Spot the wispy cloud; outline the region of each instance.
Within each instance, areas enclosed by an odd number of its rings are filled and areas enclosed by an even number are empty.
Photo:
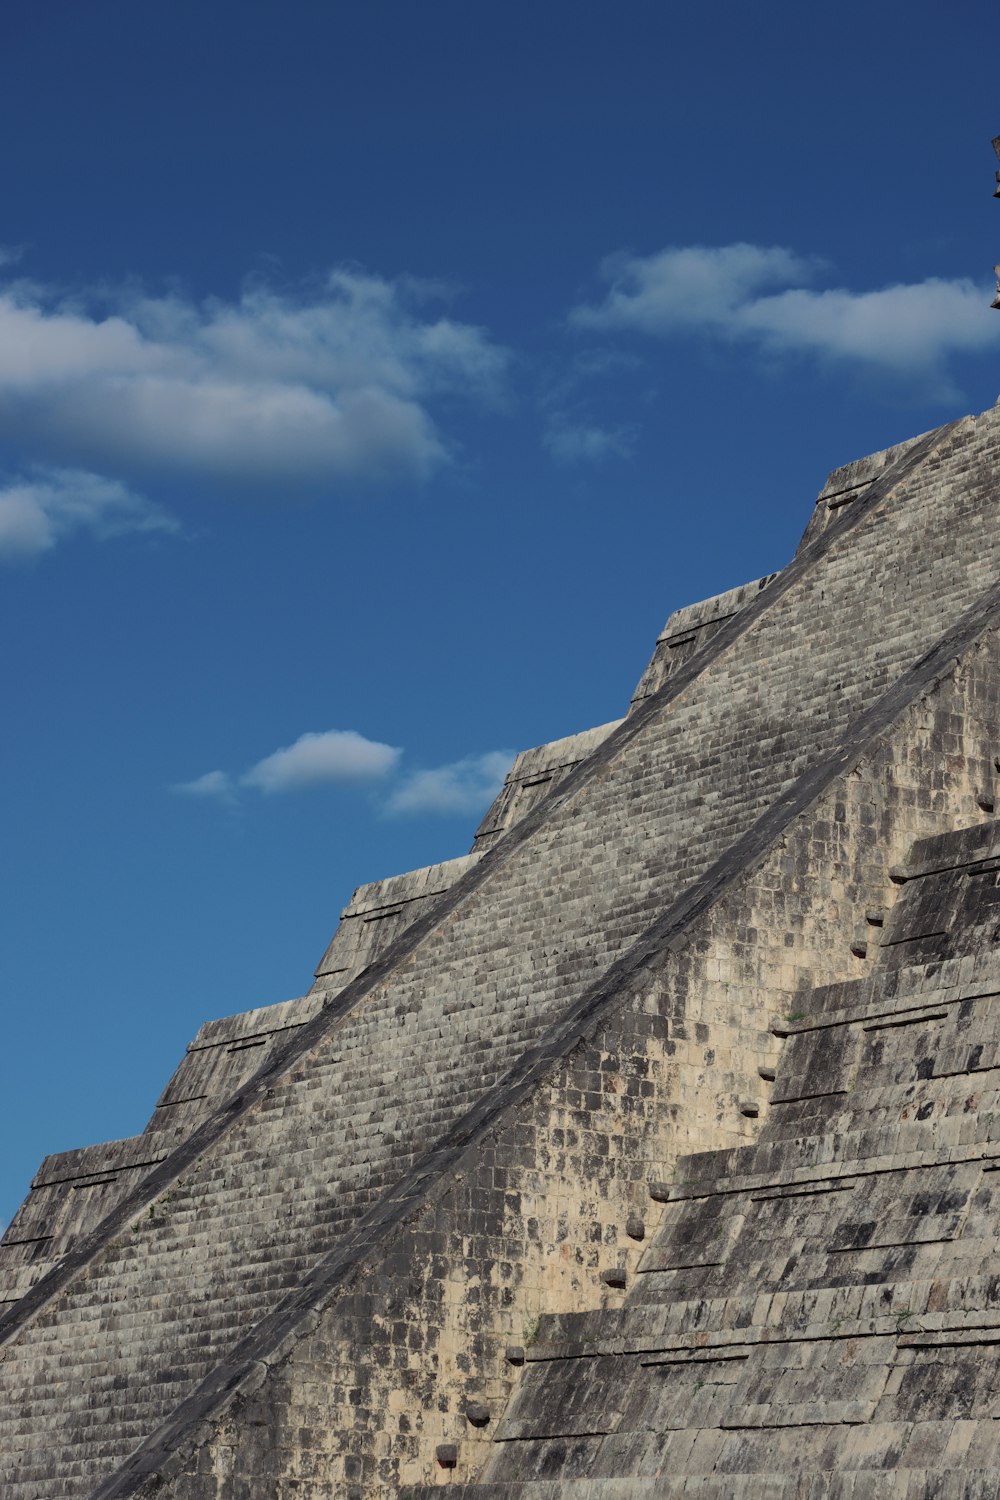
[[[818,265],[784,248],[739,243],[720,247],[672,247],[646,257],[619,254],[609,257],[601,266],[601,278],[609,287],[598,304],[577,306],[569,316],[576,327],[603,332],[630,329],[649,334],[667,334],[681,328],[727,327],[733,312],[769,287],[803,284],[817,272]]]
[[[400,748],[369,740],[356,732],[333,730],[319,733],[305,733],[289,747],[280,749],[258,762],[240,778],[241,784],[269,794],[280,793],[333,783],[373,781],[385,777],[395,766],[401,754]]]
[[[326,785],[372,783],[384,778],[395,768],[402,752],[399,748],[369,739],[353,730],[331,730],[320,732],[306,732],[290,745],[279,749],[258,761],[238,777],[217,768],[191,780],[174,784],[170,790],[180,795],[236,804],[240,790],[246,788],[269,795],[294,792]]]
[[[542,419],[541,444],[553,461],[561,466],[590,465],[612,459],[631,458],[640,432],[633,416],[639,397],[629,377],[635,376],[645,363],[635,353],[603,344],[576,350],[570,358],[550,358],[541,372],[535,401]],[[614,420],[623,410],[629,414],[625,420]]]
[[[432,311],[427,304],[441,289],[406,278],[390,280],[348,269],[335,269],[320,283],[285,291],[256,285],[234,300],[154,297],[123,291],[101,299],[58,297],[24,280],[10,280],[0,291],[0,434],[33,457],[68,462],[125,476],[145,472],[182,471],[229,481],[294,485],[372,483],[424,477],[448,458],[448,447],[430,410],[438,397],[458,395],[492,400],[502,387],[508,357],[484,330]]]
[[[180,795],[232,803],[236,801],[236,788],[230,776],[222,770],[212,770],[190,781],[176,784],[170,789]]]
[[[1000,321],[990,312],[988,292],[968,279],[933,279],[866,291],[814,286],[825,264],[782,247],[738,243],[719,247],[672,247],[649,256],[619,255],[608,260],[601,271],[608,288],[598,302],[574,308],[570,316],[574,326],[593,332],[631,331],[666,339],[687,332],[754,344],[770,354],[798,354],[910,376],[941,375],[954,354],[979,351],[1000,345]]]
[[[13,562],[34,558],[50,550],[58,541],[77,532],[86,532],[102,540],[131,532],[177,532],[179,524],[163,510],[118,481],[82,470],[38,467],[22,477],[0,485],[0,561]]]
[[[598,461],[611,457],[629,457],[633,451],[636,438],[635,428],[631,426],[609,428],[585,421],[575,421],[560,413],[553,413],[543,436],[543,444],[554,459],[563,465]]]
[[[498,793],[513,759],[513,751],[496,751],[462,759],[436,768],[415,770],[398,776],[402,751],[397,747],[373,741],[355,731],[330,731],[304,734],[291,745],[263,758],[239,776],[217,768],[169,789],[180,796],[237,806],[244,791],[274,795],[334,785],[364,787],[376,794],[376,803],[388,814],[445,815],[481,813]]]
[[[500,790],[513,759],[513,752],[496,751],[460,760],[437,768],[419,770],[409,773],[389,797],[385,810],[392,814],[468,814],[484,811]]]

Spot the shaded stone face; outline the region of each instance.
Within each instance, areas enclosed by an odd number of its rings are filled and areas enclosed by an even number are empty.
[[[993,817],[1000,750],[1000,537],[994,525],[1000,420],[994,410],[845,467],[827,481],[795,559],[779,573],[671,616],[625,719],[519,755],[468,856],[358,889],[305,996],[202,1027],[139,1138],[47,1159],[0,1249],[0,1491],[12,1500],[159,1494],[182,1500],[389,1494],[447,1482],[457,1494],[556,1496],[572,1482],[594,1497],[696,1493],[799,1494],[797,1476],[851,1475],[853,1497],[876,1471],[945,1495],[952,1470],[988,1473],[995,1451],[988,1372],[998,1288],[992,1232],[996,967],[1000,854]]]
[[[640,1496],[652,1465],[671,1477],[655,1494],[688,1494],[685,1485],[726,1473],[733,1494],[802,1494],[781,1468],[791,1461],[810,1494],[985,1494],[996,1478],[1000,1288],[996,1273],[1000,1144],[1000,946],[995,938],[1000,825],[993,823],[918,842],[894,880],[903,887],[868,977],[810,991],[781,1029],[787,1036],[758,1144],[680,1159],[665,1213],[623,1308],[551,1320],[497,1432],[484,1483],[461,1490],[466,1496],[500,1495],[500,1481],[559,1477],[553,1495],[572,1477],[575,1494],[603,1496],[607,1481],[627,1478]],[[895,950],[917,942],[930,924],[944,956],[924,954],[904,965]],[[872,1469],[881,1472],[881,1488],[869,1491]],[[952,1490],[957,1471],[968,1488]]]

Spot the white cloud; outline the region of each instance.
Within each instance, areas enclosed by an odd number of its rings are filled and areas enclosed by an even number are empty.
[[[168,514],[118,481],[82,470],[37,468],[27,476],[0,486],[0,561],[20,561],[49,551],[59,540],[75,532],[86,531],[102,540],[129,532],[178,531],[178,524]]]
[[[402,751],[398,748],[368,739],[353,730],[303,734],[292,744],[262,759],[238,778],[218,769],[169,788],[178,795],[235,805],[243,788],[269,794],[284,793],[333,784],[383,784],[397,770]],[[500,790],[513,759],[513,751],[498,751],[470,757],[436,768],[413,771],[397,779],[381,805],[389,814],[475,814],[483,812]]]
[[[387,801],[387,812],[394,813],[470,814],[484,811],[500,790],[513,759],[513,752],[495,751],[457,761],[441,767],[413,772],[406,776]]]
[[[996,344],[999,331],[991,314],[989,294],[969,280],[930,279],[918,284],[892,286],[872,292],[855,293],[839,289],[820,291],[789,289],[777,295],[763,297],[740,310],[741,327],[775,349],[801,350],[905,370],[912,365],[935,366],[953,352],[982,350]]]
[[[635,431],[629,427],[608,428],[584,421],[577,422],[557,415],[551,419],[543,438],[544,445],[557,462],[567,464],[598,461],[610,457],[629,457],[634,449]]]
[[[602,274],[610,286],[601,302],[573,309],[570,322],[584,329],[634,331],[666,338],[686,330],[754,343],[769,352],[805,354],[908,374],[941,372],[950,355],[995,347],[1000,339],[1000,321],[991,313],[989,292],[968,279],[931,279],[864,292],[810,287],[822,269],[822,262],[801,257],[786,248],[734,244],[726,246],[669,248],[647,257],[621,255],[606,262]]]
[[[285,792],[328,783],[373,781],[386,776],[395,766],[401,753],[398,748],[369,740],[355,731],[332,731],[304,734],[290,746],[279,750],[261,760],[240,778],[241,784],[268,793]]]
[[[175,784],[170,790],[181,795],[231,802],[236,800],[235,789],[231,778],[225,771],[215,770],[206,773],[192,781]]]
[[[601,269],[603,279],[611,283],[603,301],[595,306],[579,306],[571,312],[571,322],[580,327],[598,331],[632,329],[640,332],[665,334],[684,327],[726,327],[730,317],[746,300],[767,287],[801,283],[810,279],[817,266],[786,249],[740,243],[719,247],[700,246],[668,248],[647,258],[622,254],[607,259]]]
[[[57,300],[29,282],[11,281],[0,292],[0,434],[67,461],[127,472],[173,469],[244,482],[340,483],[422,478],[447,458],[447,449],[428,408],[435,398],[452,393],[492,400],[502,385],[508,356],[478,327],[428,313],[424,302],[433,290],[407,279],[392,281],[343,269],[331,272],[322,283],[292,293],[257,286],[231,301],[119,294],[102,313],[84,299]]]

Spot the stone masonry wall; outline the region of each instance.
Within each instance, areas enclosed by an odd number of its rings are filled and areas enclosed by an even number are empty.
[[[497,845],[367,977],[348,986],[330,1012],[303,1026],[287,1052],[179,1147],[137,1194],[0,1328],[0,1448],[10,1500],[86,1494],[161,1422],[175,1423],[201,1381],[217,1394],[242,1348],[263,1348],[313,1276],[355,1232],[382,1238],[398,1186],[508,1075],[529,1064],[543,1035],[585,1002],[675,903],[782,805],[797,777],[807,778],[843,743],[852,723],[991,586],[1000,568],[1000,542],[988,524],[998,445],[997,418],[990,412],[944,433],[851,509],[851,525],[833,527],[739,616],[661,692],[646,703],[537,811]],[[81,1396],[53,1397],[67,1379]]]
[[[289,1033],[316,1017],[327,1000],[363,971],[474,864],[480,856],[557,786],[567,773],[606,738],[618,721],[518,753],[502,790],[482,820],[471,854],[362,885],[355,890],[325,951],[309,995],[203,1023],[165,1087],[142,1135],[47,1156],[32,1181],[31,1190],[0,1239],[0,1307],[13,1305],[142,1180],[149,1168],[163,1160],[172,1145],[186,1136],[257,1072],[287,1041]]]
[[[928,434],[923,434],[839,467],[830,473],[816,501],[814,510],[799,545],[800,551],[837,520],[844,507],[851,505],[863,497],[878,478]]]
[[[822,985],[804,994],[781,1028],[788,1031],[764,1129],[755,1146],[690,1155],[679,1162],[662,1223],[622,1309],[546,1318],[517,1394],[501,1421],[483,1480],[452,1491],[464,1500],[698,1496],[755,1500],[985,1500],[996,1494],[1000,1452],[997,1391],[1000,1303],[997,1171],[1000,1167],[1000,953],[998,942],[1000,824],[994,820],[919,841],[891,878],[904,884],[863,979]]]
[[[316,970],[311,994],[335,994],[366,967],[475,864],[478,855],[474,853],[362,885],[356,889]]]
[[[659,956],[607,1017],[471,1147],[387,1244],[365,1259],[325,1308],[317,1325],[210,1429],[166,1492],[171,1500],[232,1500],[255,1486],[270,1497],[387,1496],[402,1486],[474,1478],[543,1315],[618,1305],[664,1209],[652,1196],[683,1153],[749,1142],[766,1107],[786,1021],[818,976],[848,980],[867,972],[855,933],[883,922],[898,890],[888,875],[917,837],[989,816],[979,804],[997,777],[995,758],[1000,742],[1000,639],[995,631],[791,825],[772,851],[692,929],[683,948]]]
[[[632,708],[657,691],[677,669],[704,647],[725,623],[731,619],[773,581],[777,574],[770,574],[712,597],[673,611],[667,620],[657,640],[653,653],[632,696]]]
[[[50,1269],[80,1236],[95,1228],[128,1191],[139,1185],[151,1169],[169,1154],[169,1139],[150,1140],[143,1135],[48,1155],[33,1179],[31,1190],[5,1231],[0,1249],[0,1308],[13,1305]]]
[[[617,720],[520,752],[517,756],[500,792],[484,816],[475,834],[474,852],[480,853],[494,846],[504,834],[552,793],[575,767],[597,749],[621,721]]]
[[[258,1008],[203,1024],[164,1089],[142,1135],[47,1155],[31,1182],[31,1189],[0,1240],[0,1308],[11,1307],[145,1178],[150,1169],[163,1161],[172,1148],[254,1075],[294,1032],[322,1010],[322,996],[309,996]]]

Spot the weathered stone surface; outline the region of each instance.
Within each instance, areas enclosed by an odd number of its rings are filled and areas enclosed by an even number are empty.
[[[800,549],[808,545],[836,519],[841,508],[863,497],[875,481],[892,465],[899,461],[912,447],[926,438],[927,433],[849,463],[832,471],[818,497],[813,514],[800,543]]]
[[[657,691],[674,671],[708,643],[721,627],[757,596],[778,574],[771,574],[726,592],[673,611],[658,638],[654,652],[633,694],[631,709]]]
[[[996,1483],[1000,1285],[996,1273],[998,1243],[1000,951],[995,941],[1000,835],[995,824],[920,841],[910,859],[912,898],[897,902],[882,953],[886,958],[933,914],[948,958],[878,965],[868,980],[820,988],[808,997],[781,1056],[768,1119],[757,1146],[680,1160],[670,1203],[622,1310],[544,1319],[526,1375],[497,1432],[484,1483],[461,1488],[463,1496],[538,1495],[604,1496],[607,1483],[670,1474],[650,1494],[710,1493],[723,1474],[735,1494],[863,1494],[872,1469],[882,1471],[878,1494],[984,1494]]]
[[[355,892],[349,905],[345,908],[333,937],[317,968],[312,994],[334,995],[360,973],[460,878],[470,870],[479,856],[475,853],[361,886]]]
[[[671,616],[626,720],[520,755],[469,856],[358,890],[306,997],[202,1028],[140,1138],[48,1160],[0,1252],[9,1298],[0,1320],[0,1485],[6,1500],[153,1495],[189,1500],[377,1494],[444,1482],[465,1494],[560,1496],[571,1481],[595,1500],[626,1495],[868,1495],[985,1494],[995,1455],[991,1351],[999,1348],[991,1169],[1000,1147],[990,998],[1000,992],[992,915],[1000,850],[992,818],[1000,741],[1000,536],[993,525],[1000,418],[994,410],[831,475],[797,557],[779,574]]]
[[[519,753],[505,780],[504,786],[484,817],[475,835],[473,853],[481,853],[490,848],[511,828],[554,791],[572,769],[596,750],[621,721],[617,720]]]

